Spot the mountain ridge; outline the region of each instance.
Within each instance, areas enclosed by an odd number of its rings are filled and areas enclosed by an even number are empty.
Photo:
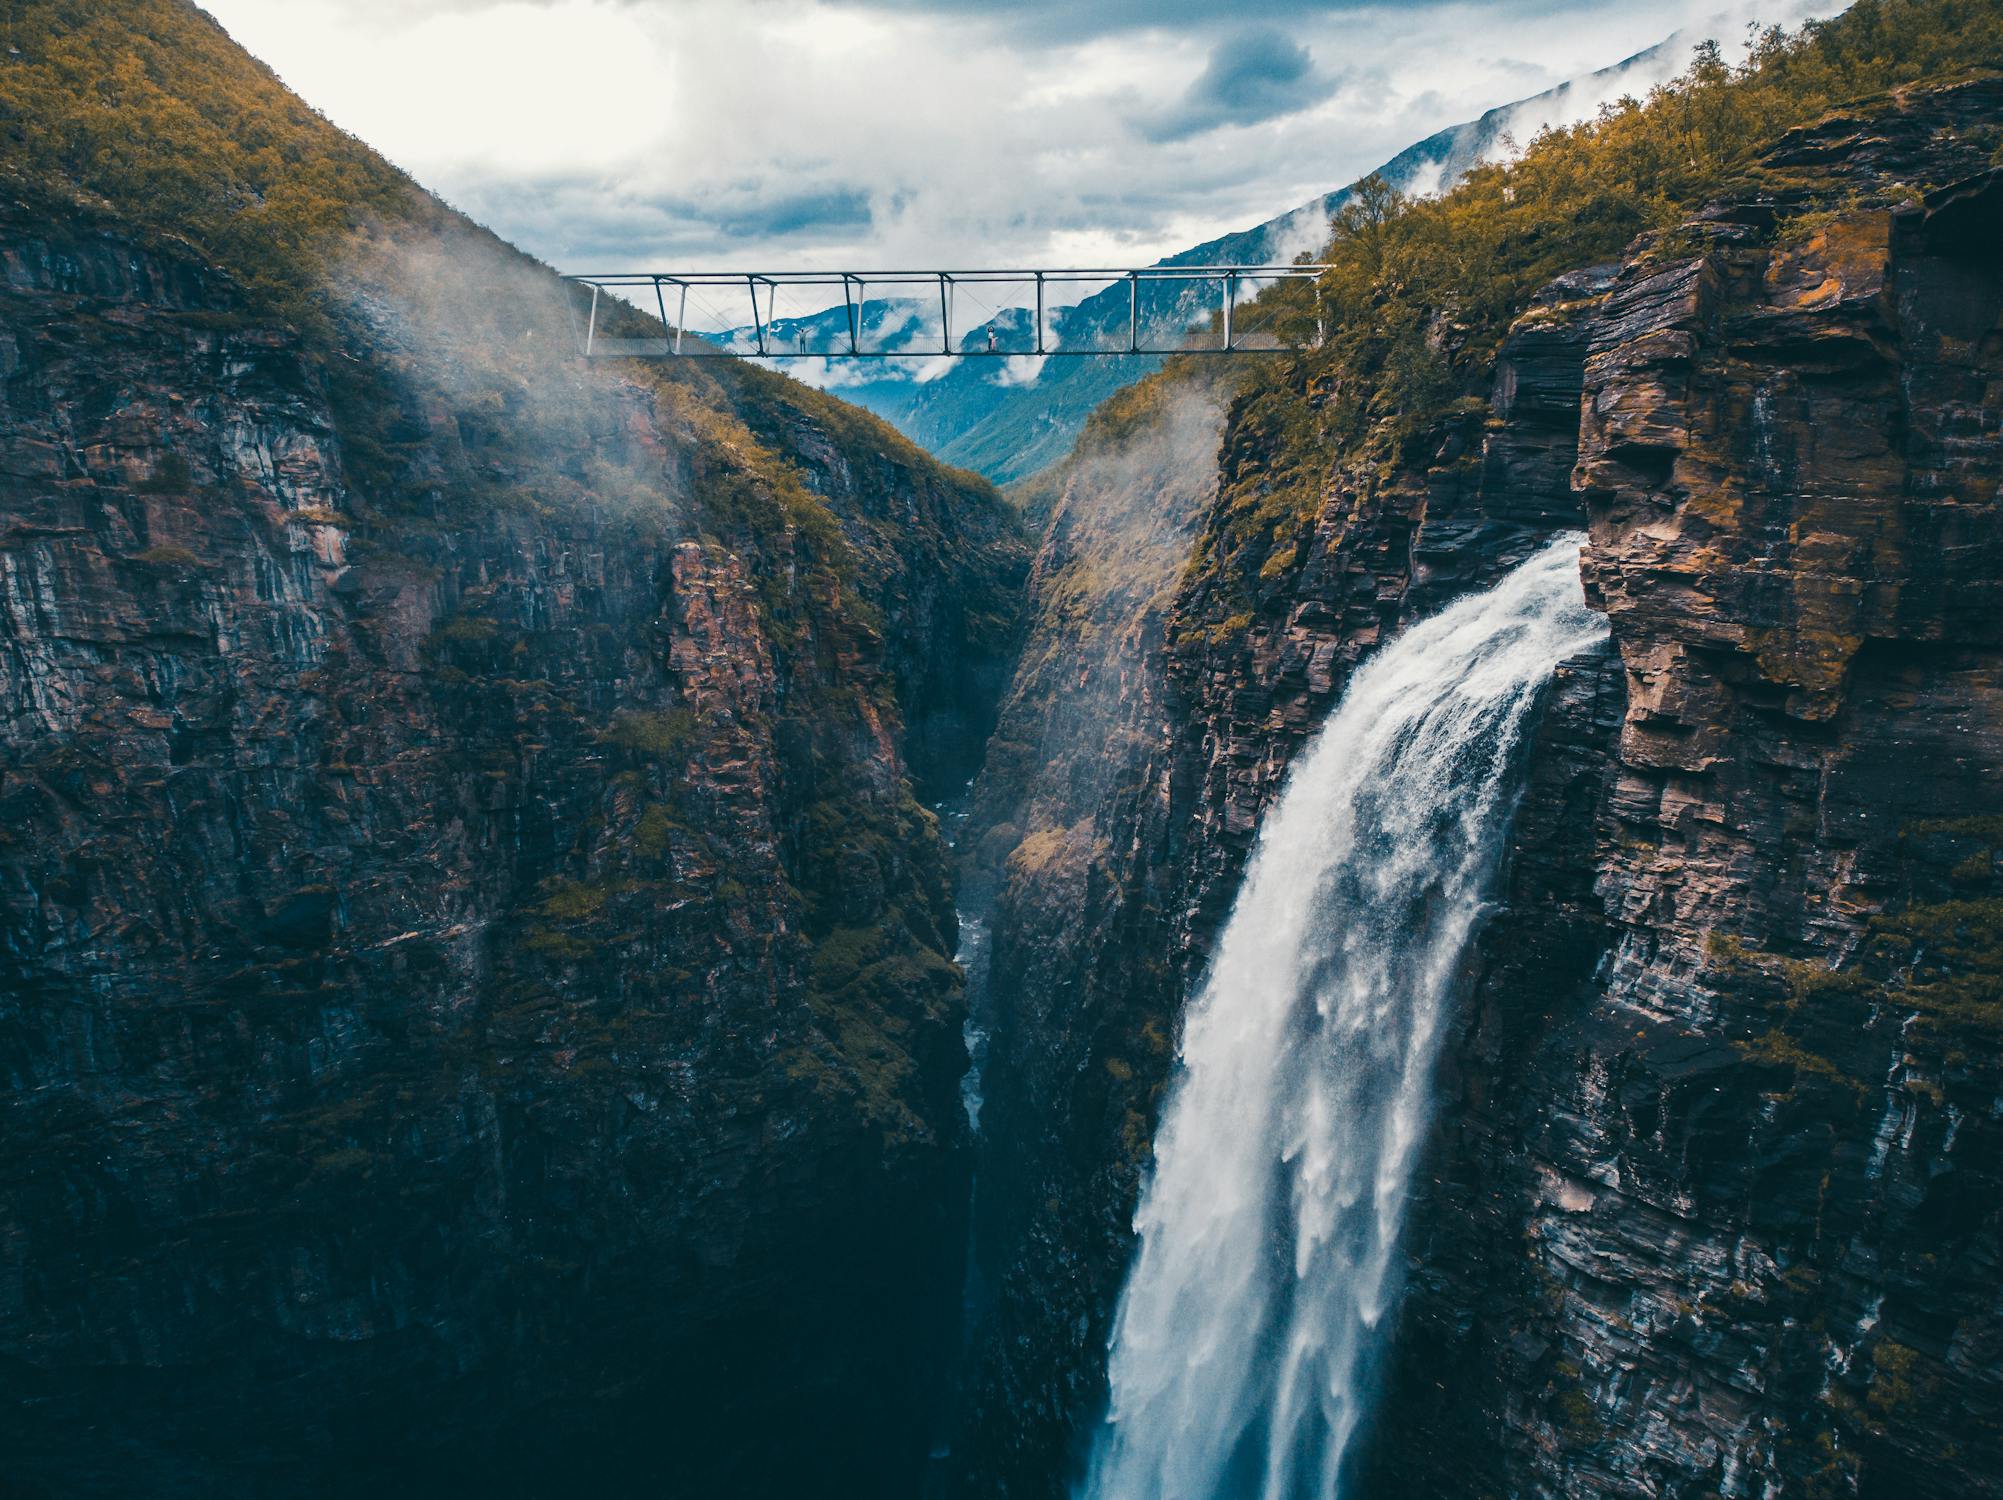
[[[1097,404],[1161,366],[1160,355],[1047,361],[1040,370],[998,376],[989,362],[951,361],[935,377],[874,376],[858,365],[840,366],[828,389],[884,418],[940,458],[1006,485],[1061,458]],[[1624,92],[1642,92],[1679,71],[1696,38],[1680,31],[1615,63],[1446,127],[1397,153],[1371,174],[1406,192],[1432,192],[1451,184],[1517,133],[1526,139],[1545,124],[1570,122]],[[1323,246],[1330,219],[1355,192],[1351,183],[1244,230],[1227,233],[1154,262],[1163,266],[1287,264]],[[1058,348],[1126,336],[1127,292],[1116,286],[1052,315]],[[1195,314],[1194,296],[1146,286],[1141,299],[1142,320],[1168,339]],[[836,347],[846,339],[845,312],[836,309],[791,323],[808,331],[803,347]],[[909,309],[917,339],[938,345],[937,320],[928,306],[914,302]],[[739,350],[753,345],[748,326],[721,336]],[[988,325],[981,323],[962,336],[965,346],[980,348]],[[877,328],[895,316],[889,304],[878,304]],[[1010,363],[1028,371],[1034,359]]]

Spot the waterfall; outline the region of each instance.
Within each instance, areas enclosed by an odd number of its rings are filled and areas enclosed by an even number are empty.
[[[1140,1243],[1117,1314],[1110,1350],[1111,1407],[1096,1440],[1085,1495],[1100,1500],[1328,1500],[1372,1386],[1372,1365],[1397,1288],[1394,1260],[1413,1167],[1428,1118],[1430,1075],[1458,970],[1498,859],[1513,798],[1512,756],[1531,708],[1559,662],[1604,638],[1604,622],[1586,609],[1578,575],[1579,537],[1558,539],[1485,593],[1465,598],[1385,644],[1360,670],[1268,813],[1206,982],[1191,1006],[1136,1225]]]

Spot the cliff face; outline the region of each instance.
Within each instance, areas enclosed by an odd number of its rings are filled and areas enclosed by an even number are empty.
[[[1846,214],[1764,244],[1762,203],[1710,215],[1695,259],[1623,268],[1590,318],[1576,483],[1590,521],[1586,587],[1614,626],[1626,700],[1606,764],[1577,730],[1606,720],[1610,690],[1548,730],[1579,763],[1569,815],[1525,821],[1512,921],[1492,935],[1435,1169],[1443,1183],[1413,1255],[1423,1267],[1402,1403],[1389,1403],[1385,1454],[1431,1429],[1476,1381],[1500,1460],[1481,1487],[1518,1493],[1971,1495],[1996,1492],[1998,1172],[1993,820],[2000,806],[1996,628],[2003,283],[1994,255],[2003,183],[1992,170],[1900,210]],[[2003,90],[1989,83],[1801,133],[1775,153],[1772,165],[1920,182],[1956,176],[1957,145],[2003,117]],[[1596,902],[1553,890],[1546,839],[1594,876]]]
[[[1387,1494],[1964,1496],[1998,1490],[1998,995],[2003,973],[2003,664],[1996,606],[2003,400],[2003,89],[1993,79],[1885,98],[1783,140],[1747,191],[1543,288],[1489,359],[1444,315],[1395,348],[1469,378],[1385,443],[1327,440],[1367,373],[1303,359],[1270,376],[1171,370],[1101,410],[1080,453],[1024,498],[1048,526],[1032,580],[1036,626],[1013,667],[1025,551],[999,498],[835,402],[760,372],[585,368],[569,358],[561,288],[314,119],[184,5],[124,0],[10,19],[0,97],[0,1170],[0,1482],[27,1494],[665,1489],[694,1495],[917,1494],[954,1332],[968,1170],[960,1113],[962,995],[946,849],[925,809],[986,757],[969,826],[972,882],[993,909],[992,1015],[958,1474],[970,1494],[1056,1495],[1102,1400],[1104,1347],[1179,1016],[1292,756],[1387,633],[1574,528],[1611,646],[1561,667],[1526,753],[1510,860],[1469,968],[1407,1243],[1407,1287],[1361,1475]],[[192,114],[157,104],[222,78]]]
[[[1220,496],[1196,521],[1190,562],[1113,711],[1147,750],[1124,758],[1115,787],[1062,802],[1047,777],[996,788],[1062,828],[1078,892],[1052,899],[1015,877],[1002,890],[994,965],[1024,983],[1023,1037],[996,1036],[989,1078],[998,1137],[1010,1102],[1038,1123],[1014,1199],[990,1206],[982,1244],[998,1294],[970,1402],[992,1493],[1054,1493],[1102,1399],[1104,1345],[1177,1014],[1229,904],[1257,820],[1357,660],[1400,623],[1511,565],[1555,529],[1587,529],[1587,593],[1612,624],[1612,648],[1561,668],[1530,748],[1503,891],[1475,950],[1408,1245],[1408,1282],[1378,1423],[1358,1461],[1368,1489],[1421,1494],[1989,1494],[1997,1486],[1995,1030],[1996,588],[2003,282],[1992,252],[2003,191],[1992,168],[2003,89],[1985,81],[1885,100],[1788,137],[1763,165],[1763,190],[1553,283],[1518,320],[1481,386],[1393,460],[1331,456],[1307,522],[1261,552],[1260,507],[1283,486],[1281,428],[1335,393],[1330,384],[1253,388],[1232,406],[1212,467]],[[1802,214],[1808,184],[1900,206]],[[1059,957],[1078,909],[1094,911],[1091,936]],[[1043,828],[1031,827],[1007,868],[1016,875]]]
[[[913,792],[965,774],[992,716],[1026,555],[1000,498],[834,403],[752,370],[725,382],[586,369],[569,359],[556,281],[470,228],[385,227],[351,249],[319,321],[300,323],[203,253],[81,197],[8,204],[0,216],[0,1125],[0,1444],[10,1493],[349,1493],[367,1484],[545,1494],[643,1484],[694,1494],[915,1492],[962,1244],[961,992],[945,846]]]
[[[1194,527],[1216,493],[1214,454],[1227,391],[1154,385],[1118,398],[1094,420],[1094,441],[1029,498],[1031,515],[1049,509],[1030,588],[1041,605],[975,789],[963,881],[992,922],[991,966],[982,990],[992,998],[975,1215],[976,1298],[965,1381],[971,1396],[955,1448],[967,1493],[1041,1493],[1071,1425],[1090,1403],[1105,1309],[1124,1264],[1119,1204],[1131,1202],[1131,1174],[1147,1143],[1147,1126],[1133,1107],[1136,1071],[1125,1059],[1165,1057],[1173,1011],[1164,1009],[1170,902],[1187,844],[1162,790],[1173,774],[1163,627]]]

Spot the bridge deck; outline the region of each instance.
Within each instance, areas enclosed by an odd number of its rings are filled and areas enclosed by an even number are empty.
[[[1324,266],[1298,264],[846,272],[620,272],[571,275],[568,279],[592,290],[580,331],[581,352],[590,357],[917,359],[960,358],[1061,358],[1177,354],[1237,355],[1278,352],[1318,336],[1316,281]],[[657,315],[663,334],[653,337],[610,336],[600,330],[601,297],[609,293]],[[1288,302],[1306,307],[1282,336],[1277,315]]]

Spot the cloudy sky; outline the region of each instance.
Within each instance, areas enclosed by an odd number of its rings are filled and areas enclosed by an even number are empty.
[[[1835,0],[1515,0],[1478,4],[1331,0],[331,0],[202,0],[231,33],[313,104],[478,219],[564,270],[1135,264],[1262,220],[1350,180],[1436,129],[1622,59],[1681,27],[1736,40],[1749,14],[1786,22]]]

